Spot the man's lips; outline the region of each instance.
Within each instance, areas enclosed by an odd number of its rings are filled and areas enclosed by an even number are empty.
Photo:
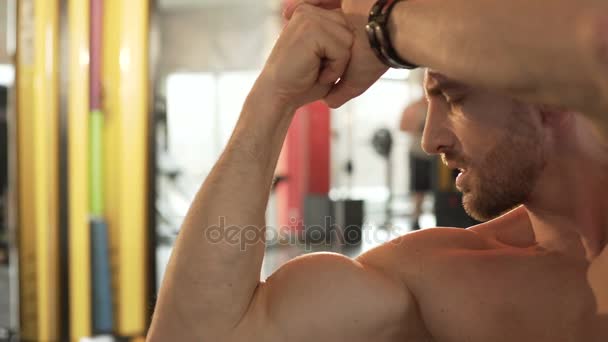
[[[446,166],[451,169],[458,170],[463,173],[466,172],[466,168],[463,165],[456,163],[448,161],[446,161]]]
[[[467,174],[466,170],[461,170],[457,177],[456,176],[455,184],[457,189],[461,191],[463,191],[464,187],[463,187],[466,180]]]
[[[466,182],[467,171],[466,167],[463,164],[450,161],[444,159],[445,164],[448,168],[460,171],[460,172],[456,178],[455,182],[456,188],[460,190],[461,192],[462,190],[463,192],[465,180]]]

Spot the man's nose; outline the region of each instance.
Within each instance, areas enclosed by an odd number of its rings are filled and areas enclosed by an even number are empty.
[[[449,117],[448,119],[449,109],[447,105],[441,101],[429,99],[428,109],[422,141],[422,147],[425,152],[429,154],[441,154],[444,150],[453,148],[454,142],[455,141],[453,133],[450,128]]]

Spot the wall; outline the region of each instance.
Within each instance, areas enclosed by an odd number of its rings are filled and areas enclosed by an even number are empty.
[[[7,64],[11,62],[11,60],[7,51],[7,38],[8,28],[11,23],[8,16],[9,14],[9,0],[1,0],[0,3],[0,64]]]
[[[253,70],[261,68],[273,45],[280,30],[281,24],[280,18],[277,13],[263,6],[248,6],[244,7],[227,7],[187,9],[179,8],[159,11],[158,22],[160,33],[160,51],[158,63],[161,79],[173,72],[198,72],[244,70]]]

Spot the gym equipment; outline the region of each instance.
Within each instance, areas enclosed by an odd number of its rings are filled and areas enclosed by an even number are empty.
[[[123,337],[145,336],[152,306],[148,300],[150,289],[148,261],[149,242],[148,209],[148,137],[150,116],[149,111],[149,65],[149,0],[104,0],[103,31],[103,87],[104,133],[104,216],[108,224],[112,286],[114,301],[114,334]]]
[[[334,220],[333,216],[331,199],[324,195],[320,195],[308,194],[304,200],[304,231],[307,243],[318,244],[329,242],[330,234]]]
[[[362,240],[362,231],[364,216],[364,201],[360,200],[345,199],[332,201],[323,196],[307,196],[305,200],[305,226],[306,242],[314,244],[332,243],[337,243],[341,245],[352,246],[359,245]]]
[[[69,254],[69,317],[62,318],[69,320],[69,335],[71,340],[76,341],[92,335],[91,299],[91,230],[89,218],[89,129],[90,120],[89,95],[89,61],[83,61],[83,51],[89,51],[90,9],[90,0],[73,0],[68,2],[67,16],[70,38],[68,42],[68,91],[69,95],[67,100],[68,112],[68,192],[69,232],[68,236]]]
[[[92,334],[107,334],[113,332],[113,299],[111,286],[110,259],[108,239],[108,226],[104,216],[103,179],[104,181],[103,145],[104,116],[102,112],[102,100],[101,61],[102,53],[103,5],[102,0],[90,0],[90,83],[90,116],[89,122],[90,152],[89,156],[90,164],[89,168],[90,174],[90,203],[91,254],[92,330]]]
[[[392,150],[392,146],[393,142],[391,133],[387,128],[383,128],[376,131],[372,139],[372,144],[376,152],[381,156],[386,159],[390,159],[390,155]]]
[[[335,221],[335,226],[339,235],[338,238],[347,246],[356,246],[362,243],[362,237],[364,214],[364,201],[348,199],[349,200],[338,200],[333,202],[333,214]]]
[[[92,263],[91,267],[92,301],[92,308],[93,334],[107,334],[112,333],[113,327],[113,316],[112,297],[108,245],[108,231],[106,223],[102,218],[92,218],[90,223],[91,229],[91,257]]]
[[[18,19],[19,23],[17,65],[17,125],[18,169],[17,173],[18,213],[18,227],[20,303],[20,336],[23,340],[46,341],[58,341],[61,335],[60,324],[59,233],[59,128],[58,88],[59,0],[25,0],[18,3]]]
[[[103,0],[107,12],[94,18],[106,21],[104,27],[92,25],[104,31],[104,42],[94,40],[100,30],[91,36],[90,12],[101,0],[23,0],[18,2],[18,26],[16,138],[18,150],[16,193],[18,199],[19,259],[19,330],[21,339],[36,341],[76,341],[92,336],[94,332],[112,332],[124,337],[145,336],[151,307],[148,301],[146,207],[147,182],[148,72],[148,0]],[[66,51],[68,72],[62,79],[67,82],[67,120],[59,115],[59,69],[60,51]],[[89,64],[97,63],[104,54],[104,113],[94,111],[101,109],[101,82],[89,73]],[[60,39],[59,17],[67,18],[69,39]],[[89,185],[89,178],[100,181],[102,173],[106,182]],[[59,141],[67,144],[67,156],[60,147]],[[59,9],[67,9],[67,16],[59,16]],[[59,49],[59,41],[64,41],[68,49]],[[67,137],[60,135],[62,127],[67,127]],[[62,216],[59,208],[67,208],[67,217]],[[66,197],[68,205],[61,205],[61,200]],[[114,319],[114,326],[109,325],[111,314]]]
[[[387,128],[383,128],[376,131],[372,139],[372,144],[376,152],[386,160],[386,184],[389,194],[385,206],[385,221],[383,226],[387,227],[390,226],[392,215],[392,208],[391,208],[393,196],[393,184],[391,152],[392,150],[393,141],[391,132]]]

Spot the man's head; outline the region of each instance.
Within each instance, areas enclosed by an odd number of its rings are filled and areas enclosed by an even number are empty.
[[[472,217],[481,220],[491,219],[529,200],[546,166],[546,130],[542,120],[541,109],[483,89],[474,88],[447,78],[429,70],[425,83],[425,89],[429,102],[429,109],[422,143],[426,153],[441,154],[444,161],[449,167],[462,170],[456,185],[463,194],[463,203],[466,210]]]

